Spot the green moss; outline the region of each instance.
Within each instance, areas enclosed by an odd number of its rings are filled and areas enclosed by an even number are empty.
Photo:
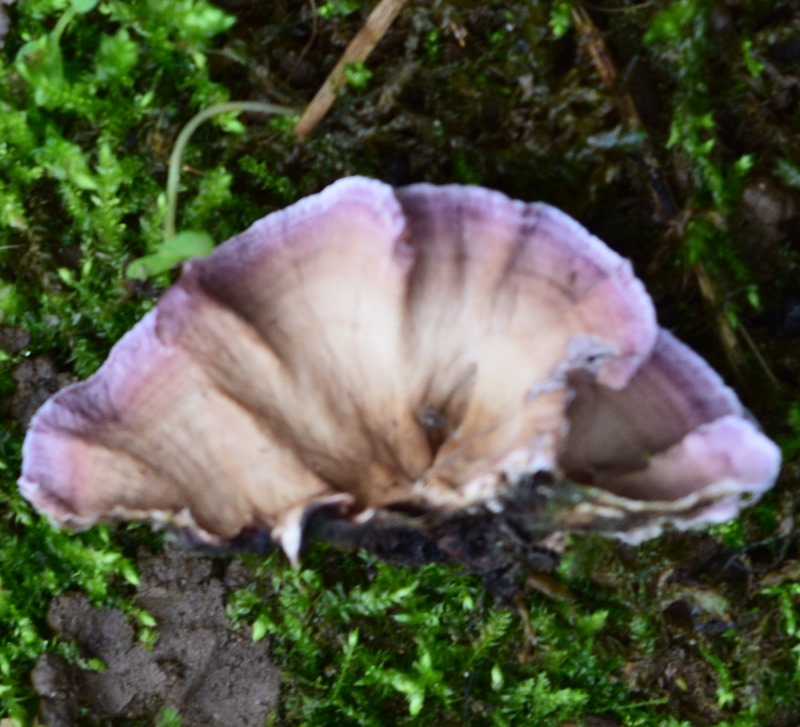
[[[526,645],[522,619],[512,611],[497,609],[477,579],[438,565],[417,570],[390,566],[365,555],[348,560],[319,548],[309,555],[303,570],[289,569],[278,555],[253,564],[259,574],[248,587],[230,596],[228,614],[236,622],[252,623],[253,639],[269,638],[272,652],[280,662],[287,690],[279,718],[288,724],[383,724],[390,713],[397,724],[516,724],[521,719],[551,726],[592,713],[610,713],[627,718],[643,717],[654,708],[619,707],[625,700],[626,690],[616,676],[622,661],[605,637],[611,616],[608,610],[575,608],[572,604],[534,597],[525,607],[535,643]]]
[[[728,103],[743,102],[744,82],[740,75],[736,81],[715,75],[715,62],[720,56],[731,57],[734,53],[711,28],[714,6],[712,2],[692,0],[674,0],[654,16],[644,37],[656,60],[669,68],[672,85],[672,113],[666,145],[676,153],[675,162],[684,166],[690,182],[684,205],[689,216],[681,249],[687,263],[693,266],[702,261],[716,283],[724,288],[755,291],[757,286],[748,267],[732,245],[730,233],[734,209],[740,198],[743,185],[754,163],[753,154],[737,154],[723,143],[719,126],[719,110],[723,98]],[[726,316],[734,328],[738,325],[740,315],[758,296],[727,296],[724,304]],[[744,38],[733,61],[752,74],[758,69],[751,38]]]

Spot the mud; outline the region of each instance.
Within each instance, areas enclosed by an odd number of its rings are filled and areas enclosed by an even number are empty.
[[[152,614],[158,623],[158,640],[151,650],[139,640],[132,622],[118,609],[92,607],[87,598],[80,594],[65,594],[53,600],[46,619],[54,634],[65,640],[76,642],[84,659],[100,659],[107,669],[97,672],[69,664],[58,655],[49,652],[40,657],[32,674],[33,685],[41,698],[40,717],[43,723],[52,727],[99,724],[150,724],[161,709],[171,708],[180,714],[182,727],[209,725],[263,725],[276,704],[279,690],[279,673],[269,658],[267,642],[251,643],[247,633],[233,634],[225,614],[225,578],[237,580],[239,574],[214,574],[215,562],[173,549],[156,555],[140,556],[141,582],[135,604]]]

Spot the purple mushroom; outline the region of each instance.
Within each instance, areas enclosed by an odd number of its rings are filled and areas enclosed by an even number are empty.
[[[587,498],[560,525],[574,531],[590,527],[594,512],[612,513],[613,531],[633,541],[656,534],[666,519],[680,527],[724,520],[772,486],[781,460],[777,448],[746,415],[736,397],[701,359],[657,326],[652,303],[628,263],[566,215],[544,204],[525,204],[479,187],[417,185],[400,189],[362,178],[348,178],[282,211],[267,216],[202,259],[191,261],[154,309],[116,345],[100,370],[86,381],[59,391],[36,414],[25,441],[20,487],[24,496],[56,523],[77,528],[108,519],[148,519],[188,526],[206,543],[225,543],[247,529],[264,529],[296,559],[306,513],[333,503],[342,517],[363,523],[394,507],[449,514],[473,507],[502,508],[503,496],[523,478],[539,471],[589,486]]]

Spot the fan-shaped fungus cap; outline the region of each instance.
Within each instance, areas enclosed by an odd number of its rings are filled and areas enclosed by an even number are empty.
[[[734,514],[744,496],[757,496],[773,483],[780,459],[776,448],[745,416],[736,398],[701,360],[657,327],[651,301],[626,262],[564,214],[544,204],[525,204],[477,187],[417,185],[397,190],[375,181],[352,177],[259,221],[203,259],[192,261],[156,307],[114,347],[107,361],[91,379],[60,391],[39,410],[26,437],[20,486],[25,497],[57,523],[79,528],[104,519],[155,519],[188,525],[209,542],[228,541],[246,528],[265,528],[296,558],[304,512],[334,502],[345,514],[362,518],[401,504],[443,513],[493,501],[526,474],[547,470],[602,488],[612,505],[634,513],[639,534],[674,509],[685,522],[715,521]],[[579,515],[567,527],[584,527]]]

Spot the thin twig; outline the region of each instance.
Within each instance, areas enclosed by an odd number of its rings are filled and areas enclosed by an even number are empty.
[[[293,131],[294,135],[301,141],[307,137],[326,115],[346,81],[346,67],[351,64],[362,63],[367,59],[408,0],[380,0],[368,17],[363,27],[354,37],[312,100],[305,109]]]

